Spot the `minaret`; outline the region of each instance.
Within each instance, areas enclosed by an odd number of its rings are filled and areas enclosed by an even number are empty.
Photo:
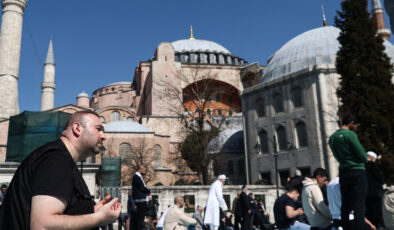
[[[50,39],[49,46],[44,67],[44,74],[43,81],[41,85],[42,90],[41,111],[43,111],[51,109],[54,107],[54,93],[56,86],[55,81],[54,83],[55,73],[55,63],[53,49],[52,40],[52,36]]]
[[[2,13],[2,17],[0,41],[0,120],[8,119],[11,115],[19,114],[18,91],[19,67],[20,59],[21,41],[22,33],[23,15],[26,5],[26,0],[2,0],[1,2],[3,10]]]
[[[326,19],[326,17],[323,5],[322,3],[321,6],[322,14],[323,26],[328,26]]]
[[[372,14],[373,20],[376,24],[377,28],[377,32],[379,36],[386,40],[389,40],[390,36],[390,30],[388,30],[385,26],[383,11],[382,5],[380,0],[372,0]]]

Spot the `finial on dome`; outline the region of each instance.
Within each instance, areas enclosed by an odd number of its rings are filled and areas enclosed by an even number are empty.
[[[328,26],[326,19],[326,17],[323,4],[321,4],[322,15],[323,21],[323,26]]]
[[[193,28],[194,27],[190,26],[190,36],[189,40],[195,40],[194,36],[193,35]]]

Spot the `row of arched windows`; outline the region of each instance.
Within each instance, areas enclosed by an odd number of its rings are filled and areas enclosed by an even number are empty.
[[[301,121],[296,123],[295,128],[295,137],[296,147],[300,148],[307,147],[308,147],[308,136],[305,123]],[[289,143],[287,139],[286,130],[287,129],[283,126],[281,125],[277,127],[275,131],[276,131],[277,145],[280,151],[289,149]],[[270,142],[273,143],[273,139],[271,139],[268,135],[266,130],[261,130],[259,133],[259,138],[261,149],[261,153],[269,153],[269,149],[268,147]]]
[[[132,147],[129,143],[123,142],[125,143],[121,143],[119,147],[119,156],[120,156],[122,160],[127,160],[132,161],[133,159],[133,155],[132,157],[133,151]],[[160,145],[155,145],[154,148],[154,157],[153,162],[154,168],[158,168],[162,167],[162,149]]]
[[[302,91],[300,87],[295,87],[291,89],[291,102],[293,107],[295,108],[302,107],[303,105]],[[276,91],[273,95],[273,112],[276,113],[284,112],[284,100],[282,94]],[[264,98],[259,97],[256,101],[256,109],[257,115],[258,117],[262,117],[266,116],[266,104]]]

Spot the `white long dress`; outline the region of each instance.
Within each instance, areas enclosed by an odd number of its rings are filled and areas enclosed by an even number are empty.
[[[204,224],[209,224],[213,225],[217,228],[220,224],[220,211],[219,207],[221,207],[223,211],[227,210],[227,206],[223,198],[222,190],[223,184],[218,180],[211,185],[208,196],[204,218]]]

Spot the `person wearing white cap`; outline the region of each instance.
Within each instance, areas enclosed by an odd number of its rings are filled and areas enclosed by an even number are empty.
[[[217,180],[212,184],[210,188],[206,205],[206,209],[204,217],[204,224],[209,225],[210,229],[215,230],[220,226],[220,209],[221,207],[224,212],[228,209],[226,204],[223,198],[222,189],[226,179],[227,179],[225,175],[223,174],[218,176],[218,180]]]
[[[366,203],[366,216],[369,221],[378,228],[383,225],[382,212],[382,203],[383,189],[382,184],[383,186],[384,181],[383,177],[375,163],[377,156],[376,152],[368,151],[367,154],[368,161],[365,166],[366,168],[366,172],[368,180],[368,189]]]

